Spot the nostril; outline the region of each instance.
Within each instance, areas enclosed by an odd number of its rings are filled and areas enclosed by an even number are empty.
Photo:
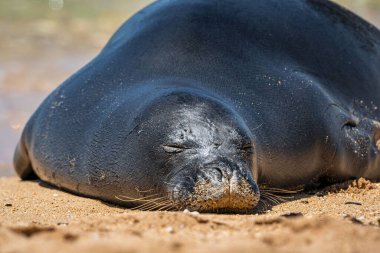
[[[222,170],[218,167],[214,167],[210,168],[208,172],[209,176],[211,176],[221,182],[223,179],[223,174]]]

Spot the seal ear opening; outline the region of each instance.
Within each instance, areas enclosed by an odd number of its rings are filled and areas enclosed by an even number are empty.
[[[23,180],[31,180],[38,179],[38,177],[33,170],[30,160],[25,147],[21,142],[19,142],[16,148],[13,159],[14,166],[15,170],[19,177]]]
[[[348,127],[352,128],[357,127],[358,123],[356,120],[350,118],[344,123],[343,127]]]

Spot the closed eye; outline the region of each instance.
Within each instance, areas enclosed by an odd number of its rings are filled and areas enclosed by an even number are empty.
[[[162,145],[161,145],[165,152],[170,153],[178,153],[182,152],[187,149],[188,149],[188,148],[182,145],[178,144],[164,144]]]
[[[250,144],[245,144],[240,148],[241,150],[246,152],[249,153],[254,153],[254,147],[253,145],[249,143]]]

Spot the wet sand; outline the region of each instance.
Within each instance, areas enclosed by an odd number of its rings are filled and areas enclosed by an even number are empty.
[[[133,211],[96,200],[80,197],[64,192],[38,181],[23,182],[15,177],[2,178],[0,182],[0,252],[153,252],[323,252],[378,252],[380,245],[380,183],[371,183],[363,179],[333,186],[317,192],[295,194],[293,200],[274,206],[263,214],[237,215],[215,214],[201,214],[186,212]]]

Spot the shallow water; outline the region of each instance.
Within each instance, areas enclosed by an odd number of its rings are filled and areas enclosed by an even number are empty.
[[[13,152],[24,125],[29,117],[46,96],[64,80],[96,55],[117,27],[132,14],[150,2],[149,0],[118,0],[106,1],[102,0],[64,1],[49,1],[54,4],[49,6],[48,1],[39,1],[15,0],[15,1],[0,1],[0,29],[2,37],[0,44],[0,176],[13,175],[12,160]],[[340,0],[345,4],[380,27],[380,0]]]

